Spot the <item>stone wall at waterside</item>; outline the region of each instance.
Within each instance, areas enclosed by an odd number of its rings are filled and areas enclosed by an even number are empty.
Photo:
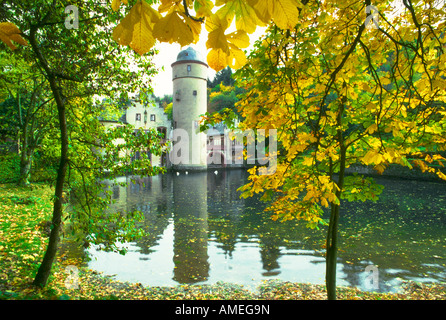
[[[397,177],[398,178],[418,180],[426,180],[445,181],[440,179],[437,174],[428,172],[422,172],[420,168],[416,167],[412,169],[398,165],[389,165],[386,169],[381,175],[375,170],[371,166],[359,165],[353,165],[346,169],[346,172],[350,174],[352,173],[356,173],[373,176]],[[446,175],[446,167],[440,167],[440,170]],[[438,167],[435,168],[438,169]]]

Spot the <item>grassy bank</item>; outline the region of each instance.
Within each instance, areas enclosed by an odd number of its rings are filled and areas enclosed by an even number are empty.
[[[80,266],[80,262],[60,254],[54,265],[52,275],[46,288],[38,289],[31,285],[33,279],[44,253],[48,239],[48,226],[45,222],[50,220],[52,209],[52,200],[53,189],[43,184],[25,188],[7,184],[0,184],[0,299],[145,299],[168,300],[223,299],[233,300],[256,299],[273,299],[320,300],[326,299],[325,286],[318,285],[273,281],[264,282],[256,291],[251,291],[239,285],[224,283],[212,285],[190,285],[171,287],[144,287],[140,284],[123,283]],[[408,283],[403,292],[395,294],[385,294],[361,291],[353,288],[338,288],[338,299],[395,300],[431,300],[435,299],[446,300],[446,285],[427,285]],[[64,271],[68,265],[78,266],[78,273],[71,276]],[[65,284],[70,279],[76,279],[77,286],[72,282]]]

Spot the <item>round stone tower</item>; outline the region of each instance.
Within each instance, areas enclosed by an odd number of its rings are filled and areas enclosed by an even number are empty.
[[[208,66],[202,56],[190,46],[178,54],[177,59],[172,65],[173,93],[173,113],[174,129],[172,138],[174,143],[171,153],[171,161],[174,169],[179,170],[205,170],[207,167],[207,157],[206,134],[199,131],[199,123],[200,115],[204,114],[207,110],[207,76]]]

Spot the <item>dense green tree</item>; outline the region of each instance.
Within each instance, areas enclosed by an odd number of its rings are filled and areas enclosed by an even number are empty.
[[[244,90],[236,85],[233,75],[232,68],[227,67],[217,72],[213,80],[208,80],[208,113],[222,112],[224,110],[228,111],[230,110],[237,114],[237,110],[234,105],[238,102],[238,95],[242,94]]]
[[[212,89],[221,84],[221,83],[226,86],[234,86],[235,82],[232,75],[233,75],[233,70],[229,67],[227,67],[217,72],[213,80],[208,80],[208,88]]]
[[[4,88],[8,91],[9,98],[2,103],[2,109],[0,126],[5,135],[16,145],[20,156],[20,173],[18,181],[19,185],[28,185],[30,176],[34,153],[39,146],[40,142],[45,134],[49,131],[52,126],[50,125],[55,119],[54,114],[50,107],[44,108],[48,104],[52,104],[53,100],[42,74],[36,69],[36,65],[28,63],[21,58],[19,54],[10,57],[7,52],[0,52],[0,82]]]
[[[68,217],[70,222],[82,229],[91,242],[105,242],[107,248],[112,248],[115,240],[126,236],[125,230],[136,233],[132,226],[133,219],[124,219],[118,214],[109,216],[109,220],[105,223],[104,212],[108,198],[101,198],[99,192],[104,190],[96,178],[108,168],[112,174],[121,174],[127,170],[139,170],[141,174],[151,174],[159,172],[160,168],[153,168],[146,157],[134,163],[129,163],[130,153],[139,148],[151,148],[153,152],[159,151],[158,134],[152,131],[145,134],[134,134],[133,128],[125,127],[108,131],[98,122],[99,110],[95,109],[94,95],[108,96],[112,99],[125,98],[130,92],[150,91],[150,83],[147,79],[154,71],[150,62],[150,54],[145,57],[136,56],[132,50],[118,47],[111,39],[112,27],[118,19],[122,18],[121,14],[109,12],[109,7],[92,0],[82,1],[72,1],[68,4],[55,0],[26,1],[2,1],[0,8],[2,18],[18,27],[28,44],[13,52],[9,51],[11,55],[20,53],[27,62],[35,61],[53,98],[57,120],[58,135],[43,140],[46,154],[51,154],[59,158],[59,163],[55,188],[53,212],[48,246],[34,281],[36,286],[45,286],[58,248],[62,220]],[[62,209],[67,190],[72,191],[78,204],[69,214]],[[123,138],[125,142],[115,149],[112,142],[118,138]],[[125,147],[126,153],[121,159],[119,156]],[[120,160],[120,165],[116,166],[112,160]],[[115,232],[120,226],[124,233]]]

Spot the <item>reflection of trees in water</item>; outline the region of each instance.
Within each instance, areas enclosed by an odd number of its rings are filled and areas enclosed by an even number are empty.
[[[342,238],[341,251],[338,255],[347,276],[347,281],[353,285],[358,285],[364,276],[365,261],[369,264],[377,265],[379,270],[380,290],[386,291],[386,281],[391,282],[398,278],[415,279],[429,275],[430,278],[445,281],[446,269],[444,252],[444,232],[446,224],[446,205],[445,182],[407,180],[378,177],[377,183],[384,185],[385,189],[377,202],[353,203],[344,202],[341,214],[340,231]]]
[[[340,225],[340,231],[343,238],[344,251],[338,255],[347,262],[362,260],[372,260],[376,264],[388,268],[412,270],[427,262],[438,263],[433,256],[444,256],[444,248],[440,244],[444,239],[446,207],[445,183],[425,181],[402,180],[386,178],[378,178],[377,183],[384,185],[385,189],[377,202],[355,203],[344,202]]]
[[[156,245],[169,223],[169,219],[171,215],[172,192],[169,180],[166,176],[159,175],[159,176],[141,178],[132,176],[126,177],[122,177],[120,182],[128,182],[127,186],[115,185],[111,186],[113,192],[112,196],[116,203],[110,209],[115,211],[128,212],[141,211],[144,215],[145,219],[141,227],[147,232],[147,236],[141,238],[136,241],[136,245],[141,248],[141,253],[148,254],[153,251],[150,248]]]
[[[272,271],[280,268],[278,261],[280,257],[280,246],[283,242],[276,236],[271,234],[271,229],[263,228],[265,213],[262,213],[265,204],[260,204],[257,198],[240,199],[240,194],[237,190],[247,180],[247,173],[241,170],[229,170],[225,171],[220,171],[216,176],[213,172],[208,175],[208,210],[210,217],[209,222],[210,230],[215,242],[219,243],[218,247],[231,258],[237,244],[243,239],[256,238],[259,243],[259,249],[263,267],[266,272],[265,275],[270,275],[277,274],[279,271]]]
[[[277,260],[280,258],[281,254],[279,246],[277,242],[273,240],[271,244],[270,241],[261,241],[260,246],[260,252],[263,268],[263,269],[267,271],[262,274],[265,276],[276,275],[280,273],[280,266]]]
[[[207,244],[209,238],[230,257],[240,242],[258,242],[265,277],[280,272],[280,258],[288,250],[318,250],[314,255],[323,256],[326,229],[312,230],[306,228],[305,222],[295,221],[280,222],[271,220],[263,210],[265,205],[256,198],[240,199],[237,189],[242,186],[247,176],[242,170],[220,170],[216,175],[213,171],[179,176],[168,174],[136,181],[128,187],[113,187],[113,196],[117,200],[116,207],[127,210],[138,209],[144,212],[146,219],[143,226],[151,235],[137,242],[143,253],[150,253],[172,218],[174,222],[174,279],[181,283],[191,283],[206,280],[209,275]],[[347,281],[352,285],[361,285],[365,261],[379,266],[383,281],[399,276],[391,273],[386,274],[386,270],[400,269],[414,277],[425,272],[438,273],[431,276],[443,281],[446,270],[444,248],[444,227],[446,223],[444,183],[381,179],[377,182],[386,185],[383,194],[378,202],[352,203],[344,202],[341,214],[340,230],[341,242],[339,260]]]

